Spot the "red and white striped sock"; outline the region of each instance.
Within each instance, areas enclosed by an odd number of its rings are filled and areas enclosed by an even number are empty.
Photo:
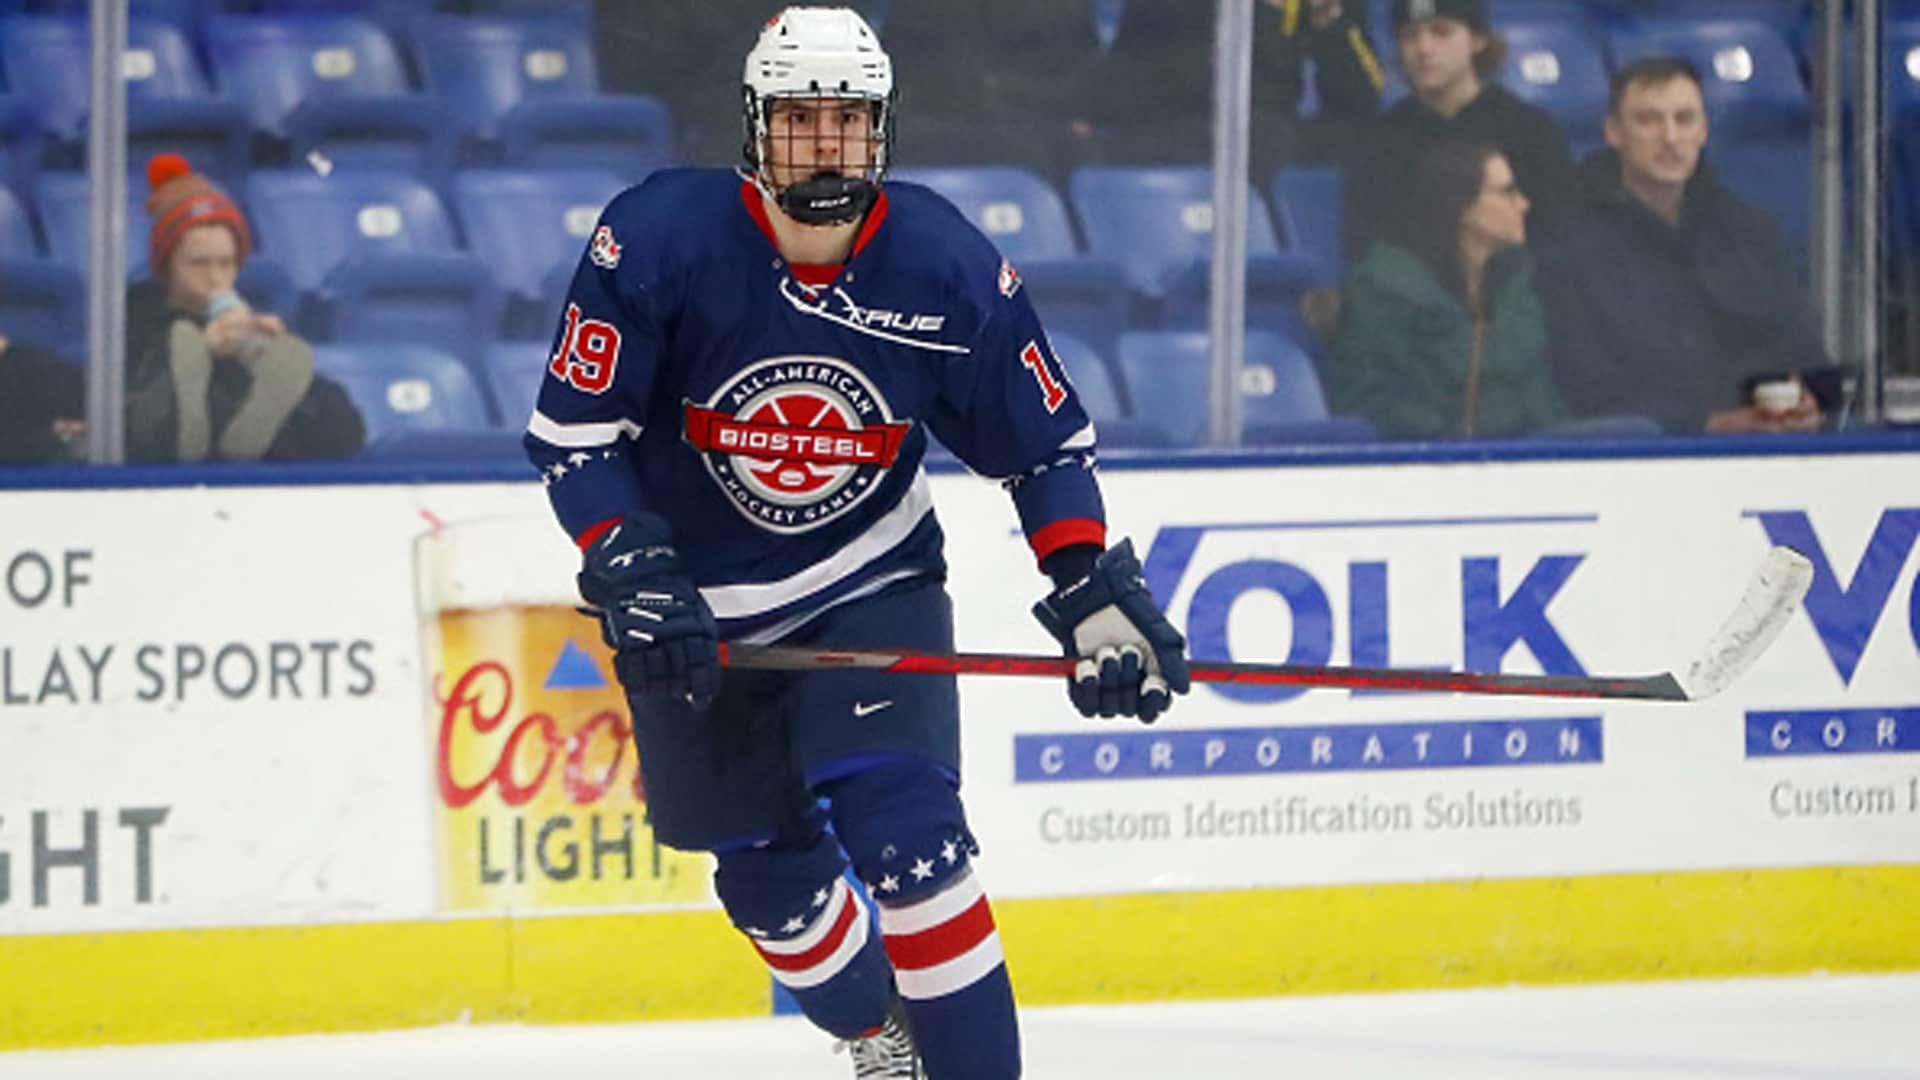
[[[879,913],[880,927],[901,996],[910,1000],[929,1000],[957,992],[979,981],[1004,963],[1004,956],[987,897],[977,876],[970,869],[945,890],[929,898],[899,907],[881,905]]]
[[[855,896],[844,878],[836,878],[820,914],[804,932],[787,939],[768,939],[750,934],[750,939],[769,967],[775,979],[791,990],[801,991],[822,985],[847,968],[870,940],[866,909]]]

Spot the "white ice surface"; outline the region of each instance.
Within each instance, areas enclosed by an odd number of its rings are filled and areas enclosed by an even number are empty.
[[[1516,989],[1023,1010],[1028,1077],[1037,1080],[1310,1078],[1528,1080],[1605,1077],[1845,1080],[1920,1076],[1920,975],[1879,977],[1819,977],[1549,989]],[[7,1080],[96,1080],[161,1077],[250,1080],[522,1080],[555,1077],[714,1080],[846,1080],[848,1061],[829,1052],[829,1041],[795,1018],[761,1020],[564,1027],[460,1026],[360,1035],[299,1037],[204,1044],[0,1054],[0,1078]]]

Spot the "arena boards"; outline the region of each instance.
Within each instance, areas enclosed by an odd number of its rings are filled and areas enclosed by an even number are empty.
[[[1748,677],[1707,703],[1599,704],[1240,687],[1198,690],[1152,729],[1085,722],[1037,680],[969,680],[964,691],[967,796],[1021,997],[1044,1002],[1920,967],[1920,758],[1919,455],[1856,455],[1109,469],[1104,478],[1115,533],[1134,536],[1151,583],[1200,656],[1575,673],[1644,670],[1698,645],[1771,543],[1808,549],[1817,574],[1805,608]],[[571,557],[534,484],[339,485],[7,492],[0,561],[0,1047],[52,1046],[497,1020],[550,1022],[748,1014],[776,1007],[764,970],[711,903],[704,861],[652,846],[614,691],[589,624],[560,612]],[[1047,638],[1025,613],[1040,585],[997,486],[945,473],[934,478],[965,649],[1044,652]]]

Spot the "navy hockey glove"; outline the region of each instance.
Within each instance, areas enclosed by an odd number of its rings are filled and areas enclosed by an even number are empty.
[[[1134,716],[1150,724],[1171,705],[1171,693],[1188,693],[1190,683],[1184,638],[1158,609],[1146,585],[1129,539],[1122,541],[1099,556],[1088,575],[1058,588],[1032,608],[1036,618],[1059,641],[1068,657],[1079,657],[1069,690],[1073,703],[1084,716]]]
[[[577,581],[580,593],[600,622],[604,641],[615,650],[614,667],[619,680],[630,694],[670,696],[704,709],[717,692],[720,679],[717,626],[712,612],[683,568],[664,521],[653,515],[629,515],[588,546]]]

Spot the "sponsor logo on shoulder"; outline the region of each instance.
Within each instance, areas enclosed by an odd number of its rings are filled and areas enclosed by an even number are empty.
[[[589,251],[590,262],[608,271],[617,268],[623,248],[616,240],[610,226],[603,224],[597,228],[592,238]]]
[[[1010,261],[1003,259],[998,274],[998,289],[1003,297],[1010,298],[1018,291],[1021,285],[1021,279]]]

